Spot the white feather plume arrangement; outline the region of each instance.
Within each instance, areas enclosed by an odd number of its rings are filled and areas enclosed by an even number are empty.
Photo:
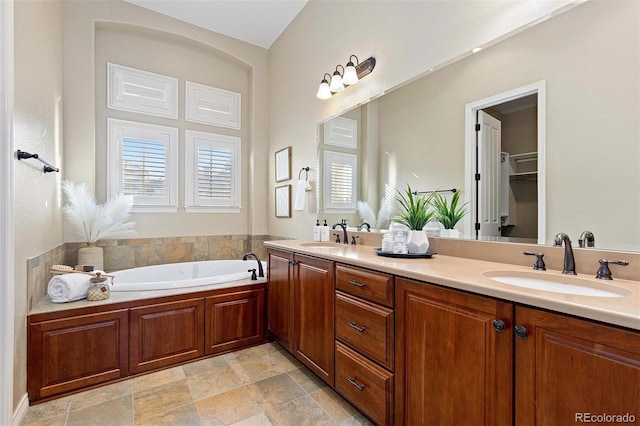
[[[77,229],[86,242],[94,243],[100,239],[130,236],[135,234],[135,223],[128,221],[134,200],[133,196],[121,194],[101,205],[97,204],[95,197],[84,183],[75,183],[66,179],[62,186],[67,198],[67,203],[63,208],[66,217]]]
[[[357,210],[359,215],[363,221],[369,223],[372,228],[382,228],[389,219],[391,212],[390,206],[386,199],[383,199],[380,204],[381,206],[378,212],[377,217],[374,213],[368,202],[359,200],[357,203]]]

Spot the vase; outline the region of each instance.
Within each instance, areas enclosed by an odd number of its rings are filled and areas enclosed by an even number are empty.
[[[94,269],[100,270],[104,270],[103,261],[103,250],[101,247],[97,247],[94,243],[87,243],[87,247],[83,247],[78,250],[78,265],[90,265],[94,267]]]
[[[458,238],[460,237],[460,233],[459,230],[455,229],[442,229],[440,232],[440,236],[443,237],[454,238]]]
[[[407,247],[408,253],[413,254],[425,254],[428,250],[429,246],[429,242],[427,232],[423,230],[410,230],[407,242]]]

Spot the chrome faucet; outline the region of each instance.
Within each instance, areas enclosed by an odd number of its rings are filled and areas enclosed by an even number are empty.
[[[563,274],[576,275],[575,268],[575,263],[573,251],[571,245],[571,241],[566,233],[558,233],[554,239],[554,246],[562,246],[563,242],[565,246],[565,250],[563,270],[562,272]]]
[[[349,244],[346,224],[344,222],[342,223],[337,223],[332,226],[332,229],[336,229],[336,227],[341,227],[343,231],[344,237],[343,242],[344,240],[344,244]]]
[[[595,247],[595,241],[594,234],[590,231],[583,231],[578,241],[579,245],[580,248],[591,247]]]
[[[366,226],[367,230],[367,232],[372,232],[370,231],[371,227],[370,224],[366,222],[364,222],[357,226],[357,230],[359,231],[363,230],[361,229]]]
[[[264,272],[263,268],[262,263],[258,257],[258,256],[251,252],[244,254],[243,258],[241,259],[244,261],[248,260],[249,257],[254,257],[258,264],[258,272],[259,277],[264,277]]]

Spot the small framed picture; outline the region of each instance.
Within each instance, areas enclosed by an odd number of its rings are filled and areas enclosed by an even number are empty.
[[[280,182],[292,179],[291,178],[291,148],[290,146],[275,152],[275,172],[276,182]]]
[[[275,188],[275,217],[291,218],[291,185],[284,185]]]

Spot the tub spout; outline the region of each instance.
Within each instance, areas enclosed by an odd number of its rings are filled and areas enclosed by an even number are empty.
[[[263,276],[264,278],[264,272],[263,268],[262,263],[258,257],[258,256],[251,252],[244,254],[242,260],[246,261],[250,257],[252,257],[257,261],[258,265],[258,276],[262,278]]]

